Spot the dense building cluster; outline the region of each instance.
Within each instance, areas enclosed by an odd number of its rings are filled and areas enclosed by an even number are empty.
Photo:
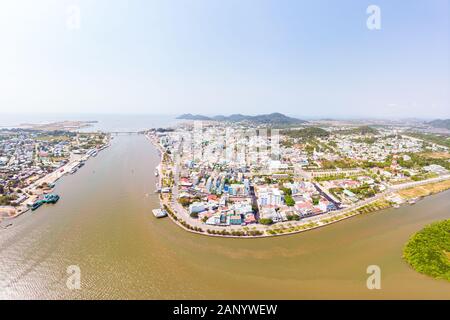
[[[207,225],[227,226],[232,225],[246,225],[256,223],[269,224],[286,221],[297,220],[330,212],[357,204],[386,191],[393,185],[426,179],[448,174],[449,160],[427,158],[425,154],[442,152],[448,155],[448,149],[444,146],[428,143],[401,133],[397,128],[385,128],[377,130],[370,128],[291,128],[282,130],[268,129],[237,124],[209,123],[195,123],[181,125],[172,130],[156,130],[151,132],[167,157],[171,160],[170,177],[163,177],[161,187],[168,193],[172,187],[172,194],[191,216],[202,221]]]
[[[2,129],[0,133],[0,205],[2,209],[0,215],[8,215],[24,211],[30,199],[34,199],[37,194],[42,194],[52,189],[52,183],[44,183],[36,185],[40,180],[51,174],[56,172],[68,164],[84,157],[94,154],[95,150],[104,146],[107,141],[107,136],[103,134],[96,134],[77,133],[65,131],[47,131],[14,129],[10,130]],[[12,211],[11,207],[17,209]]]

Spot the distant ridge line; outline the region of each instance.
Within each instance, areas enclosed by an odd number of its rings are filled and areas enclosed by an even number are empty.
[[[241,122],[245,121],[250,122],[262,124],[300,124],[307,123],[307,121],[291,117],[285,115],[280,113],[276,113],[257,115],[254,116],[238,114],[233,114],[229,116],[219,115],[210,117],[198,114],[196,115],[188,113],[187,114],[183,114],[177,117],[177,119],[190,120],[216,121],[231,122]]]

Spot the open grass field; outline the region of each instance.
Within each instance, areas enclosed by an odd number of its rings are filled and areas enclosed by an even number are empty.
[[[450,153],[446,152],[424,152],[426,153],[421,153],[420,155],[427,158],[432,159],[450,159]]]
[[[413,198],[426,196],[440,192],[450,189],[450,180],[447,180],[439,182],[424,185],[418,186],[412,188],[399,191],[398,194],[403,197],[408,199]]]

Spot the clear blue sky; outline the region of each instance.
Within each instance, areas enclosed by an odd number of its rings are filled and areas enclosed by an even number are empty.
[[[5,0],[0,2],[0,112],[164,113],[175,114],[187,112],[210,114],[244,113],[249,114],[279,112],[302,117],[450,117],[450,99],[449,0],[370,0],[313,1],[221,0],[162,1],[138,0]],[[381,30],[368,30],[366,9],[372,3],[381,8]],[[80,10],[80,29],[67,28],[69,5],[78,5]]]

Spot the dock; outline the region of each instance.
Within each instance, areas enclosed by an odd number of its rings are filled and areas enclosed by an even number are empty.
[[[167,212],[165,210],[159,209],[153,209],[152,211],[153,215],[157,218],[162,218],[167,216]]]

